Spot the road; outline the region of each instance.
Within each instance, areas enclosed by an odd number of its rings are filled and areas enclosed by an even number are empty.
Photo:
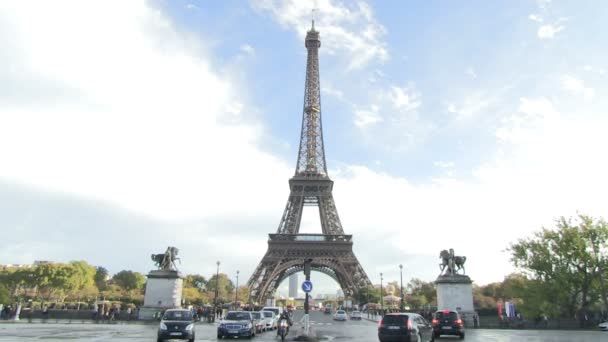
[[[157,324],[125,323],[114,324],[74,323],[60,323],[12,323],[4,322],[0,323],[0,341],[66,341],[156,341]],[[592,331],[558,331],[504,330],[468,329],[465,341],[476,342],[506,342],[515,341],[538,342],[591,342],[608,341],[608,332]],[[365,320],[359,321],[335,322],[330,315],[326,315],[320,312],[311,312],[311,325],[317,335],[325,341],[370,342],[378,341],[376,334],[377,323]],[[200,323],[196,327],[197,341],[216,341],[216,324]],[[257,335],[252,341],[277,341],[276,332],[272,331]],[[440,338],[440,341],[459,340],[459,338]],[[296,322],[302,316],[300,311],[294,317]],[[294,330],[299,329],[296,323]],[[290,335],[290,339],[296,336]]]

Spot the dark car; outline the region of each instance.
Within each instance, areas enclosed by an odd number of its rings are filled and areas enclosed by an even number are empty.
[[[434,341],[434,336],[431,324],[420,315],[415,313],[391,313],[384,316],[379,323],[378,332],[378,337],[381,342],[398,341],[406,341],[410,342],[418,341],[425,342]]]
[[[192,312],[190,310],[182,309],[168,309],[163,315],[159,327],[157,337],[158,342],[171,339],[181,339],[191,341],[195,341],[195,332]]]
[[[331,314],[331,310],[332,311],[330,307],[325,307],[324,310],[324,314]]]
[[[219,325],[217,331],[217,338],[219,339],[225,337],[245,337],[250,338],[255,336],[255,322],[251,312],[245,311],[229,311]]]
[[[459,313],[455,311],[447,310],[436,311],[433,317],[432,323],[435,337],[439,337],[443,335],[452,335],[459,336],[462,340],[465,336],[465,332],[464,323]]]

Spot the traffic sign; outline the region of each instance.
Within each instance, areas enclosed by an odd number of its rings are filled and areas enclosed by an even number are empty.
[[[308,293],[312,291],[313,285],[311,281],[307,280],[305,280],[302,284],[301,289],[306,293]]]

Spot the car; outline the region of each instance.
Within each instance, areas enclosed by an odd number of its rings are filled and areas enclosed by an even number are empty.
[[[434,336],[431,324],[419,314],[406,312],[404,313],[391,313],[387,314],[380,320],[378,328],[378,337],[380,342],[401,341],[407,341],[434,342]]]
[[[217,327],[217,338],[220,339],[224,337],[244,337],[251,338],[255,336],[255,325],[253,315],[248,311],[229,311]]]
[[[339,321],[346,321],[348,317],[345,311],[343,310],[337,310],[333,317],[334,320]]]
[[[325,307],[324,310],[324,314],[331,314],[331,307]]]
[[[166,340],[181,339],[191,341],[195,341],[195,333],[193,316],[191,310],[183,309],[167,309],[164,313],[161,319],[157,335],[157,341],[160,342]]]
[[[278,325],[278,318],[273,311],[265,311],[263,310],[259,312],[262,314],[264,318],[265,330],[272,330],[277,329]]]
[[[254,319],[254,322],[256,333],[260,333],[266,331],[265,320],[261,312],[251,312],[252,315]]]
[[[599,324],[598,323],[598,328],[602,331],[608,331],[608,321],[604,321],[606,322],[603,322]]]
[[[353,311],[351,314],[350,319],[353,320],[361,320],[362,318],[361,312],[357,311]]]
[[[280,316],[283,311],[282,307],[272,306],[267,306],[262,309],[262,311],[270,311],[274,312],[277,317]]]
[[[435,337],[439,337],[443,335],[452,335],[459,336],[462,340],[465,336],[465,332],[464,323],[460,315],[457,311],[447,310],[441,310],[434,313],[432,322],[434,334]]]

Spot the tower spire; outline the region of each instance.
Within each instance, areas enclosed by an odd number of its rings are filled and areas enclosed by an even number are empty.
[[[305,40],[305,46],[307,49],[307,59],[304,103],[300,145],[296,170],[296,176],[319,177],[327,177],[327,172],[324,148],[322,128],[319,73],[319,64],[318,51],[321,45],[319,33],[314,27],[314,20],[313,18],[311,28],[307,33]]]

